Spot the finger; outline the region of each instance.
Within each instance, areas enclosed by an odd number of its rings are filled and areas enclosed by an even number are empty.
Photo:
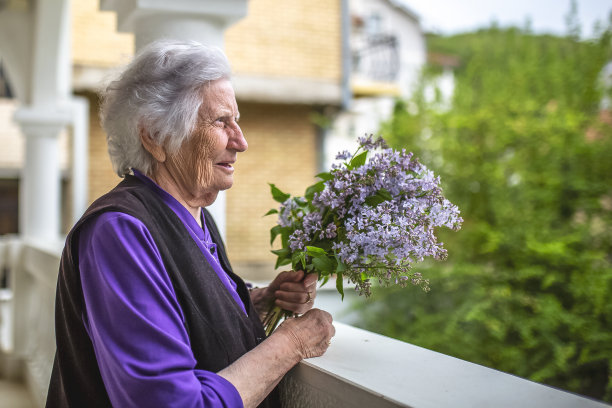
[[[282,285],[286,282],[294,282],[302,280],[303,276],[303,271],[290,271],[284,271],[279,273],[272,282],[269,287],[274,291],[280,289]]]
[[[315,273],[310,273],[305,276],[303,280],[305,287],[309,288],[313,286],[315,286],[316,288],[317,276]]]
[[[313,303],[310,301],[314,301],[314,294],[307,292],[302,292],[284,291],[280,290],[275,292],[276,299],[283,301],[293,303],[300,304]]]
[[[270,288],[274,290],[278,289],[283,281],[284,281],[284,276],[290,271],[283,271],[278,274],[277,275],[270,284],[269,287]]]
[[[284,282],[280,285],[279,290],[281,290],[289,292],[311,292],[311,293],[316,291],[316,285],[310,286],[305,285],[303,281],[301,282]]]
[[[303,280],[304,276],[304,272],[300,270],[296,271],[291,270],[293,271],[289,271],[281,272],[276,278],[280,280],[281,284],[289,282],[299,282]]]
[[[312,303],[300,303],[288,302],[277,299],[275,302],[275,305],[285,310],[292,311],[290,312],[301,314],[305,313],[312,308]]]
[[[325,326],[330,326],[334,333],[335,333],[335,329],[332,323],[333,322],[333,318],[331,314],[326,311],[319,309],[313,309],[312,312],[308,312],[311,313],[316,313],[316,316],[323,321],[326,322]]]

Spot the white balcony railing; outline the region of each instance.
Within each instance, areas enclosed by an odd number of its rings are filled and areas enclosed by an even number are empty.
[[[304,361],[290,371],[283,381],[281,391],[286,407],[354,407],[473,408],[505,407],[540,408],[609,407],[608,405],[405,343],[336,322],[336,334],[327,353],[322,357]],[[22,362],[25,382],[38,407],[44,405],[55,347],[53,322],[55,286],[60,254],[59,248],[45,248],[38,244],[6,240],[0,241],[0,266],[9,270],[9,289],[3,289],[0,298],[0,357],[5,361],[16,358]]]
[[[55,352],[54,311],[55,292],[60,253],[60,248],[47,246],[39,243],[23,243],[14,239],[4,239],[0,244],[0,264],[8,273],[9,288],[3,290],[5,300],[0,305],[2,311],[0,323],[1,344],[0,356],[4,361],[4,375],[10,377],[21,376],[37,406],[44,406]]]

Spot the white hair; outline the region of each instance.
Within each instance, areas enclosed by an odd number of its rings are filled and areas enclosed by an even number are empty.
[[[136,168],[148,175],[153,166],[155,159],[142,145],[140,138],[140,128],[144,128],[158,145],[165,147],[170,154],[176,152],[191,135],[198,122],[198,112],[203,102],[203,87],[217,79],[230,79],[231,71],[227,58],[219,48],[206,46],[196,42],[182,42],[167,40],[160,40],[152,43],[143,49],[115,80],[111,82],[103,93],[100,114],[102,126],[107,135],[108,149],[114,171],[121,177],[129,173],[130,168]]]

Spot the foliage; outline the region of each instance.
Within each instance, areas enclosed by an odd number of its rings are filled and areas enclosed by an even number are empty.
[[[431,280],[431,293],[379,289],[376,302],[361,307],[366,328],[454,356],[593,397],[612,401],[612,186],[612,114],[600,110],[603,92],[599,85],[602,68],[612,58],[610,30],[602,32],[597,40],[579,41],[575,32],[565,37],[532,35],[527,29],[499,29],[494,27],[474,33],[430,39],[430,50],[458,55],[462,65],[455,70],[455,91],[450,107],[428,90],[440,69],[435,67],[425,72],[420,89],[412,100],[398,102],[392,120],[384,125],[383,134],[393,147],[406,147],[441,175],[446,196],[462,209],[464,224],[460,234],[439,233],[449,253],[448,263],[427,265],[423,273]]]

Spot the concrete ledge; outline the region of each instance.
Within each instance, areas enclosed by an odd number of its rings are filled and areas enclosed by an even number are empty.
[[[251,76],[237,73],[232,78],[238,101],[289,104],[307,104],[340,105],[341,99],[341,86],[339,81],[321,80],[306,78],[276,77]],[[115,75],[119,68],[86,66],[82,65],[74,65],[73,70],[72,86],[77,91],[92,91],[97,92],[104,88]]]
[[[319,406],[324,407],[356,407],[475,408],[541,408],[546,407],[565,408],[604,408],[606,404],[445,355],[340,323],[334,323],[337,332],[328,351],[324,356],[307,360],[295,367],[286,377],[283,384],[282,394],[287,407]]]
[[[237,74],[232,77],[237,99],[240,101],[250,101],[270,103],[317,104],[323,104],[340,105],[341,99],[341,87],[340,82],[328,81],[305,78],[273,77],[260,77]]]

